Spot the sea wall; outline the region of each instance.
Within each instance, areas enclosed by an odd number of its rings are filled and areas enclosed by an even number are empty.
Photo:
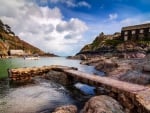
[[[81,82],[89,85],[94,86],[97,88],[101,88],[100,87],[106,90],[106,92],[105,94],[110,96],[118,100],[123,107],[128,109],[129,111],[129,113],[150,113],[150,88],[142,85],[138,85],[125,82],[117,80],[107,77],[103,77],[95,75],[89,74],[79,71],[75,68],[71,67],[59,66],[53,65],[55,66],[46,66],[39,68],[24,68],[14,69],[8,70],[9,74],[9,77],[11,81],[19,81],[31,79],[35,77],[35,76],[46,77],[48,78],[64,85],[69,85],[77,82]]]
[[[73,83],[73,81],[71,81],[69,76],[64,72],[62,71],[64,70],[68,70],[70,69],[77,70],[77,68],[62,66],[53,65],[51,66],[36,67],[26,68],[28,67],[24,68],[10,69],[8,69],[8,73],[10,81],[12,82],[19,83],[33,81],[31,80],[35,77],[40,77],[48,79],[61,84],[64,85],[74,84]]]

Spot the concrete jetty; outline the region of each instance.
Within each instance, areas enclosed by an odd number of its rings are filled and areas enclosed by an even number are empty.
[[[111,96],[120,102],[120,103],[123,107],[128,108],[131,112],[136,113],[150,113],[150,87],[134,84],[121,81],[117,80],[107,77],[103,77],[96,75],[88,74],[77,70],[76,68],[63,66],[52,65],[52,66],[37,67],[29,68],[21,68],[8,70],[10,80],[13,81],[20,81],[29,80],[36,76],[44,77],[48,77],[55,81],[63,84],[64,85],[69,85],[73,84],[77,82],[81,82],[85,84],[91,85],[97,87],[95,88],[101,87],[109,91],[107,95]]]

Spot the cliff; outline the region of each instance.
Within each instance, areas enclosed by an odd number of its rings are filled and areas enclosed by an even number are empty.
[[[123,41],[119,40],[120,36],[120,33],[116,33],[112,35],[104,35],[103,31],[102,33],[99,34],[91,44],[86,45],[81,49],[80,53],[89,52],[100,52],[111,51],[114,47],[120,43],[123,43],[121,42]]]
[[[91,44],[88,44],[83,47],[77,55],[82,54],[99,54],[112,53],[110,54],[115,53],[115,54],[118,53],[124,53],[139,52],[146,53],[150,51],[150,41],[142,40],[131,41],[133,40],[124,41],[121,37],[121,34],[119,33],[115,33],[112,35],[105,35],[103,32],[99,34]]]
[[[41,50],[36,47],[35,47],[28,43],[22,40],[17,36],[16,36],[14,32],[12,31],[11,30],[10,25],[9,27],[6,23],[5,25],[0,19],[0,54],[1,56],[5,56],[9,55],[9,51],[12,50],[22,50],[27,54],[31,55],[34,54],[45,55],[52,56],[56,56],[54,55],[49,53],[47,54],[45,53]]]

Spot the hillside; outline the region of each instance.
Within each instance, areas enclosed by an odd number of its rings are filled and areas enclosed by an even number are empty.
[[[30,55],[34,54],[45,55],[53,56],[53,54],[46,54],[41,50],[36,47],[35,47],[28,43],[22,40],[18,37],[18,35],[17,37],[13,31],[11,31],[10,25],[9,27],[6,23],[5,25],[0,19],[0,54],[3,56],[7,56],[10,50],[22,50],[26,53]]]
[[[116,33],[112,35],[104,35],[103,31],[102,33],[99,34],[91,44],[88,44],[83,47],[80,52],[80,53],[89,52],[102,52],[111,51],[114,47],[120,43],[122,43],[122,40],[118,39],[120,38],[120,33]]]
[[[91,44],[88,44],[83,47],[77,55],[82,54],[99,54],[112,53],[110,54],[115,53],[116,54],[120,53],[124,53],[139,52],[146,53],[150,51],[150,41],[144,40],[131,40],[125,41],[121,38],[121,34],[119,33],[115,33],[112,35],[105,35],[103,32],[99,34],[94,40]]]

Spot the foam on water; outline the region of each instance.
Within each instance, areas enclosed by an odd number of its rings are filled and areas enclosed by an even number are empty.
[[[0,109],[4,111],[4,113],[35,113],[46,110],[49,111],[50,111],[56,107],[60,105],[70,104],[74,102],[69,95],[64,87],[61,86],[50,82],[51,83],[46,82],[42,82],[39,84],[23,87],[15,88],[11,89],[8,95],[2,100],[1,100],[0,104],[4,103],[3,107],[5,106],[5,108],[1,108]]]

